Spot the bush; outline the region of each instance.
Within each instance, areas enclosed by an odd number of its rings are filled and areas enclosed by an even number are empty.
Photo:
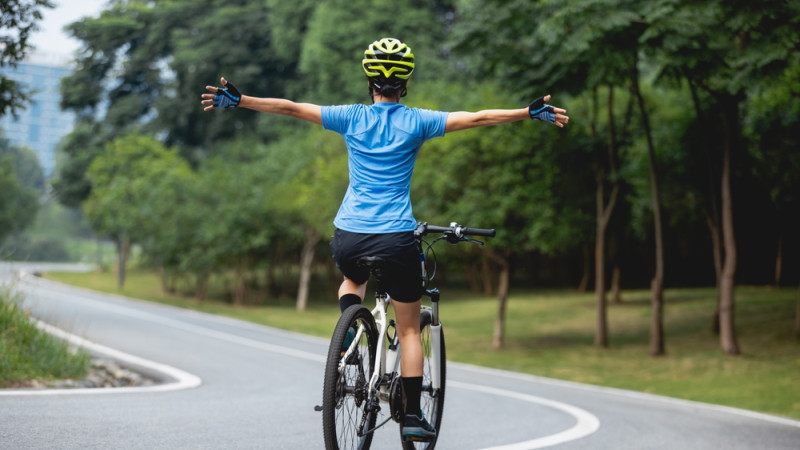
[[[71,378],[83,378],[88,372],[90,365],[90,355],[84,351],[75,352],[63,341],[39,329],[27,312],[20,307],[19,297],[4,288],[0,288],[0,387],[10,387],[27,380],[49,380]]]
[[[6,243],[0,246],[0,258],[7,260],[22,261],[68,262],[72,260],[68,251],[64,244],[58,240],[45,238],[41,239],[33,240],[23,235],[15,235],[8,239]]]

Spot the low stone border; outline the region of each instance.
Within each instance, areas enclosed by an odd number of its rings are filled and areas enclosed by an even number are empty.
[[[37,380],[26,380],[10,384],[5,388],[20,389],[65,389],[88,388],[110,388],[152,386],[159,383],[158,381],[145,375],[121,366],[115,361],[110,359],[96,357],[91,359],[91,365],[88,375],[81,380],[69,379],[49,381]]]

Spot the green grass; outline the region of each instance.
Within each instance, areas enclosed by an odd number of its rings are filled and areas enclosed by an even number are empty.
[[[14,387],[21,382],[34,379],[44,381],[71,378],[82,378],[89,372],[90,354],[81,351],[75,353],[61,340],[46,333],[38,328],[28,315],[27,311],[20,309],[18,299],[14,294],[3,288],[0,292],[0,387]]]
[[[779,289],[760,287],[738,287],[736,292],[738,340],[743,354],[737,357],[725,356],[720,349],[719,338],[710,331],[716,293],[714,289],[672,289],[665,292],[665,325],[667,356],[648,357],[650,308],[648,291],[625,291],[623,305],[609,305],[610,348],[602,349],[593,346],[595,314],[593,294],[578,294],[568,291],[514,291],[508,303],[505,345],[502,350],[493,350],[491,342],[497,306],[495,299],[445,289],[441,307],[450,360],[591,384],[628,389],[770,413],[800,419],[800,342],[795,335],[793,327],[798,298],[798,289]],[[199,302],[161,293],[157,276],[143,271],[131,271],[125,290],[117,291],[113,274],[97,272],[83,274],[51,273],[49,278],[89,288],[238,318],[258,323],[324,337],[330,336],[339,312],[337,303],[330,298],[312,300],[308,310],[300,314],[286,299],[273,306],[235,307],[219,302]]]

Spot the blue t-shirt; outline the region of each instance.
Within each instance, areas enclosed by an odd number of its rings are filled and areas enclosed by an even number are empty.
[[[417,153],[426,140],[444,135],[448,113],[408,107],[397,103],[377,103],[369,106],[361,104],[322,107],[322,126],[343,135],[349,156],[349,186],[334,222],[337,228],[350,232],[379,234],[409,231],[416,227],[410,200],[410,184]]]

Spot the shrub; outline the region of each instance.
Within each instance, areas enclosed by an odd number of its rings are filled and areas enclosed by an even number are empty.
[[[85,351],[74,351],[68,344],[38,328],[35,322],[21,306],[18,295],[5,288],[0,288],[0,387],[10,387],[27,380],[49,380],[69,378],[83,378],[88,372],[90,364],[90,355]]]

